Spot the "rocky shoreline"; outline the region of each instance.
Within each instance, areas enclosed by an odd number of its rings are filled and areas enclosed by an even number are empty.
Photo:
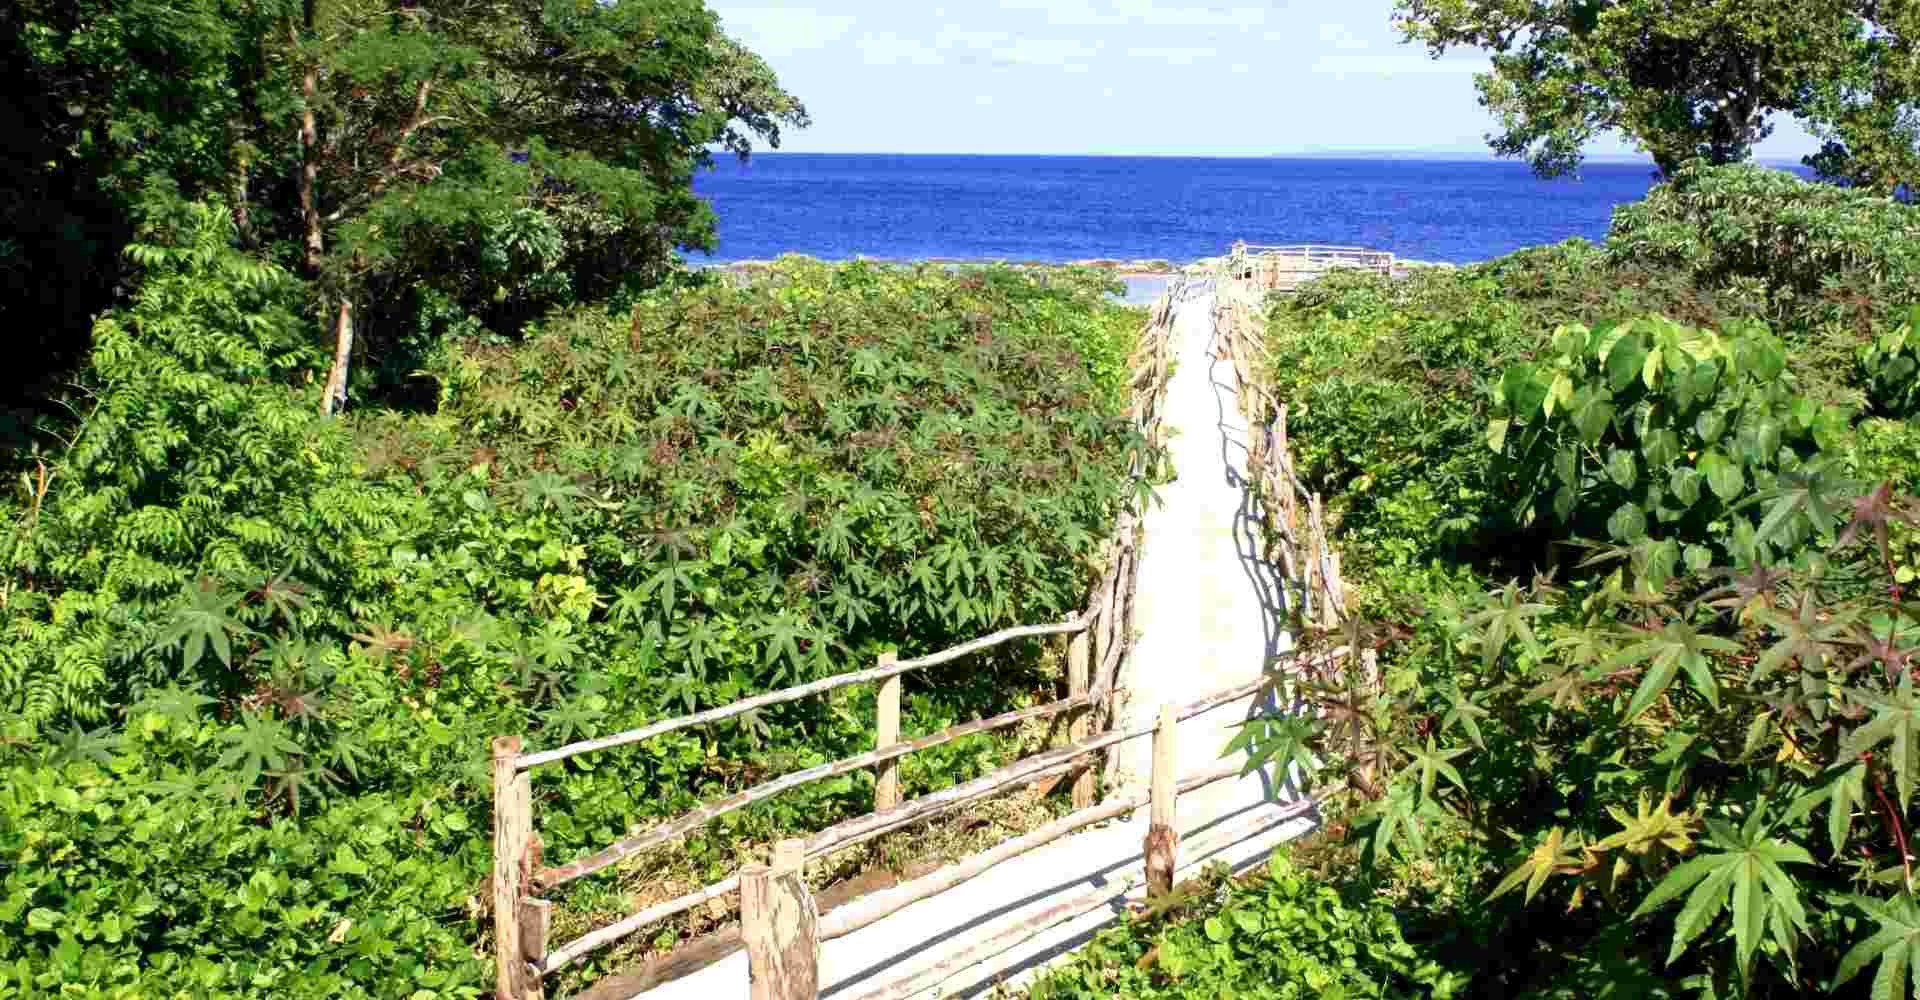
[[[1097,258],[1062,262],[1000,258],[959,258],[955,257],[889,258],[857,254],[848,260],[897,265],[930,264],[944,266],[1003,265],[1019,268],[1083,267],[1104,270],[1119,278],[1169,277],[1176,274],[1208,270],[1225,257],[1209,257],[1183,264],[1160,258],[1125,259]],[[697,267],[731,273],[750,273],[774,267],[778,260],[749,259],[722,263],[696,264]],[[1396,269],[1453,268],[1467,265],[1453,263],[1396,258]],[[819,260],[803,253],[785,256]]]
[[[966,258],[936,257],[905,259],[887,258],[865,255],[857,255],[849,260],[896,265],[923,264],[950,266],[999,264],[1019,268],[1085,267],[1108,271],[1117,277],[1140,277],[1171,276],[1187,268],[1166,259],[1125,259],[1099,258],[1064,262],[999,258]],[[777,264],[776,260],[751,259],[699,266],[726,272],[743,273],[767,269]],[[809,255],[788,255],[813,259]]]

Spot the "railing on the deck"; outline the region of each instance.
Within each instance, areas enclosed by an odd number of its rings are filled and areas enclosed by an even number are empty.
[[[1289,288],[1308,278],[1331,270],[1347,268],[1368,270],[1388,275],[1396,273],[1397,262],[1394,253],[1357,247],[1308,244],[1278,245],[1259,245],[1235,242],[1227,260],[1227,277],[1249,283],[1261,289]]]
[[[1108,731],[1126,683],[1121,671],[1130,633],[1136,558],[1136,514],[1122,513],[1105,547],[1107,569],[1084,610],[1069,621],[1009,628],[927,656],[901,660],[885,653],[873,667],[751,697],[720,707],[542,751],[524,752],[521,736],[501,736],[492,741],[494,941],[498,1000],[529,1000],[545,996],[543,978],[630,934],[706,902],[738,892],[755,997],[815,997],[818,943],[847,933],[1074,830],[1152,802],[1160,847],[1149,832],[1148,879],[1163,888],[1173,871],[1172,804],[1176,793],[1232,776],[1239,769],[1224,766],[1176,783],[1170,770],[1173,723],[1259,691],[1265,679],[1215,693],[1191,704],[1164,708],[1158,724]],[[546,868],[532,818],[531,770],[857,684],[876,684],[877,720],[874,750],[785,775],[710,803],[567,864]],[[809,783],[869,768],[876,773],[874,812],[775,846],[771,866],[747,866],[739,874],[637,912],[556,947],[550,941],[551,903],[538,895],[693,832],[720,816]],[[936,816],[1013,786],[1076,770],[1074,813],[956,865],[859,901],[821,920],[797,873],[803,862]],[[899,729],[900,679],[907,673],[951,662],[1017,638],[1072,635],[1066,659],[1066,698],[901,741]],[[1069,715],[1068,745],[1015,762],[972,781],[913,800],[900,801],[897,762],[911,753],[968,736],[1063,714]],[[1187,277],[1178,275],[1151,313],[1130,373],[1130,422],[1147,442],[1162,442],[1173,305],[1185,296]],[[1153,792],[1095,805],[1091,763],[1095,753],[1155,732]],[[1135,478],[1153,475],[1146,450],[1136,455],[1130,471]],[[1108,755],[1109,775],[1118,756]]]

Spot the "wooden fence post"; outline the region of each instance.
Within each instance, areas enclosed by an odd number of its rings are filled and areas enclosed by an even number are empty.
[[[1177,748],[1176,743],[1177,709],[1170,703],[1162,706],[1154,734],[1150,795],[1150,824],[1144,844],[1145,867],[1149,899],[1171,892],[1176,867],[1178,834],[1175,828]]]
[[[529,963],[543,961],[549,949],[552,902],[547,900],[523,898],[520,903],[519,920],[522,959]],[[533,990],[528,996],[537,997],[542,994],[543,984],[538,977],[530,975]]]
[[[1070,697],[1085,697],[1090,691],[1090,639],[1088,633],[1084,631],[1073,636],[1068,651],[1068,688]],[[1080,769],[1073,785],[1072,796],[1073,805],[1076,810],[1093,805],[1094,781],[1092,766],[1088,764]],[[1069,727],[1069,741],[1076,744],[1087,737],[1093,708],[1089,705],[1073,710]]]
[[[1327,595],[1325,603],[1325,626],[1330,629],[1340,626],[1345,603],[1344,589],[1340,553],[1332,548],[1330,542],[1322,534],[1323,542],[1326,546],[1328,565],[1327,578],[1324,582],[1327,589]]]
[[[902,678],[898,675],[882,680],[877,695],[876,749],[884,749],[898,742],[900,735],[900,707]],[[898,805],[901,800],[899,785],[899,757],[876,765],[875,811],[882,811]],[[878,665],[883,668],[893,665],[897,659],[897,653],[891,651],[880,654]]]
[[[748,955],[750,1000],[817,1000],[819,986],[818,965],[818,912],[801,873],[806,841],[795,839],[780,841],[773,850],[773,865],[749,865],[741,871],[742,940]]]
[[[543,984],[527,965],[529,944],[544,952],[545,936],[536,916],[532,927],[538,940],[523,939],[523,919],[530,918],[526,863],[533,838],[530,777],[516,766],[523,745],[519,736],[496,737],[492,743],[492,780],[494,795],[494,863],[492,877],[496,962],[496,1000],[539,1000],[543,995]]]

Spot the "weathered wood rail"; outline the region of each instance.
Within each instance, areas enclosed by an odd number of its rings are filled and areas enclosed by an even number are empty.
[[[1398,267],[1395,254],[1356,247],[1309,244],[1279,245],[1258,245],[1236,242],[1225,260],[1224,277],[1259,291],[1290,291],[1301,284],[1334,269],[1362,269],[1392,276]]]
[[[1273,359],[1264,342],[1264,287],[1256,280],[1237,278],[1229,257],[1228,272],[1216,283],[1215,326],[1226,356],[1234,366],[1240,389],[1240,401],[1249,424],[1248,467],[1261,499],[1260,512],[1271,552],[1285,579],[1293,582],[1301,621],[1332,629],[1348,619],[1348,607],[1339,554],[1330,543],[1321,496],[1302,481],[1295,470],[1288,429],[1289,404],[1277,397],[1265,368]]]
[[[1338,660],[1342,666],[1358,665],[1346,678],[1366,691],[1377,691],[1382,680],[1376,651],[1358,642],[1340,555],[1332,542],[1321,494],[1309,488],[1297,473],[1288,428],[1290,405],[1275,392],[1269,372],[1274,357],[1266,346],[1264,309],[1269,288],[1256,279],[1238,278],[1228,257],[1225,272],[1216,280],[1215,327],[1224,353],[1235,367],[1243,410],[1249,424],[1248,469],[1256,487],[1267,556],[1280,567],[1282,580],[1292,589],[1300,622],[1331,634],[1338,633],[1358,656]],[[1332,678],[1333,659],[1317,658],[1301,661],[1322,681]]]
[[[498,736],[492,745],[494,871],[491,879],[498,1000],[543,998],[545,977],[573,965],[592,952],[694,907],[738,893],[753,997],[814,997],[819,942],[839,937],[1073,830],[1113,817],[1146,802],[1141,796],[1095,805],[1092,764],[1097,753],[1166,728],[1156,739],[1155,816],[1172,815],[1173,777],[1159,775],[1160,740],[1171,746],[1171,724],[1258,691],[1262,680],[1164,710],[1159,724],[1112,730],[1124,689],[1137,561],[1137,512],[1121,513],[1105,545],[1105,570],[1082,612],[1067,621],[1009,628],[930,655],[904,659],[885,653],[872,668],[829,677],[611,735],[526,753],[521,736]],[[876,686],[875,749],[775,778],[712,802],[566,864],[546,867],[533,821],[531,770],[863,683]],[[552,903],[539,894],[614,867],[625,860],[693,833],[718,817],[815,781],[870,768],[876,773],[874,811],[810,835],[776,844],[769,865],[749,865],[736,875],[639,911],[556,947],[550,940]],[[807,861],[929,819],[1016,786],[1074,772],[1073,814],[978,856],[821,918],[798,872]],[[1068,635],[1065,699],[953,726],[909,741],[899,737],[900,679],[908,673],[952,662],[1019,639]],[[897,761],[909,754],[973,735],[1063,714],[1068,718],[1068,745],[1009,764],[972,781],[913,800],[900,800]],[[1173,306],[1184,296],[1186,277],[1180,275],[1150,312],[1141,344],[1130,363],[1130,420],[1145,445],[1162,443]],[[1152,477],[1158,447],[1142,447],[1131,457],[1130,472],[1136,480]],[[1229,768],[1191,778],[1202,784],[1232,776]],[[1170,840],[1157,862],[1171,866]]]

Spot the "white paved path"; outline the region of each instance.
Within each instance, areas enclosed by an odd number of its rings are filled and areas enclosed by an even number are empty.
[[[1245,482],[1245,423],[1238,410],[1232,363],[1214,360],[1212,286],[1202,283],[1177,308],[1174,337],[1177,360],[1169,389],[1167,419],[1177,479],[1159,489],[1163,504],[1146,513],[1136,612],[1138,643],[1128,662],[1133,696],[1122,711],[1129,721],[1152,720],[1163,702],[1186,702],[1259,675],[1272,656],[1288,647],[1277,606],[1275,575],[1256,560]],[[1117,918],[1126,899],[1141,896],[1143,815],[1071,836],[996,867],[982,876],[822,947],[822,997],[855,998],[901,977],[927,973],[915,997],[984,995],[999,981],[1021,982]],[[1181,879],[1217,859],[1240,869],[1263,862],[1273,847],[1312,828],[1311,818],[1284,819],[1275,803],[1296,798],[1256,773],[1179,799]],[[931,972],[932,966],[995,930],[1096,889],[1112,896],[1103,906],[1042,932],[1018,947],[952,975]],[[1178,735],[1181,776],[1215,766],[1236,722],[1253,709],[1244,701],[1183,722]],[[646,995],[650,997],[696,1000],[746,996],[745,956],[740,953]],[[1121,781],[1146,782],[1151,754],[1150,739],[1124,744]]]

